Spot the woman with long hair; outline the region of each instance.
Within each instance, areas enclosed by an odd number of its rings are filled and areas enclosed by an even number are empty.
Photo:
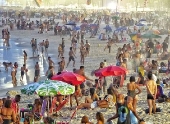
[[[97,123],[95,124],[104,124],[104,117],[102,113],[101,112],[97,112],[96,115]]]

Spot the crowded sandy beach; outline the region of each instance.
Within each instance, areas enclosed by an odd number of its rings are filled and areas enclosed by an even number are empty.
[[[1,18],[0,27],[1,32],[0,49],[0,124],[94,124],[170,124],[170,78],[169,33],[170,35],[169,25],[167,20],[168,16],[163,16],[164,11],[148,11],[124,12],[120,10],[100,9],[86,9],[73,11],[66,8],[58,8],[54,10],[44,10],[40,7],[35,10],[9,10],[5,8],[0,9]],[[36,1],[37,6],[41,6],[41,2]]]

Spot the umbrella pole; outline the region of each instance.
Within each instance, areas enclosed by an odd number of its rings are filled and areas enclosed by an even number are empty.
[[[50,98],[48,98],[48,111],[49,113],[49,109],[50,105],[49,106],[50,102]]]
[[[52,100],[53,98],[51,96],[51,103],[52,105]],[[53,109],[51,104],[52,112],[53,115]]]

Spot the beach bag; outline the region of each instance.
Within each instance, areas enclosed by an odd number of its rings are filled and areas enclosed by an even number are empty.
[[[156,108],[156,112],[161,112],[161,109],[160,108]],[[148,114],[149,112],[149,108],[145,110],[145,113]],[[153,109],[152,112],[153,114]]]
[[[130,119],[128,115],[129,115],[129,111],[127,107],[126,106],[122,106],[118,108],[118,115],[119,115],[118,119],[118,123],[116,124],[131,124],[129,123]],[[128,120],[128,118],[129,118],[129,119]]]

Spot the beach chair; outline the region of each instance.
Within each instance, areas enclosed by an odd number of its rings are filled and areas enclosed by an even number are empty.
[[[52,113],[56,112],[55,113],[59,112],[60,114],[58,115],[62,116],[61,112],[60,111],[69,100],[69,97],[66,98],[66,99],[61,102],[63,103],[61,103],[55,108],[57,100],[55,99],[57,98],[53,98],[52,105],[50,111],[50,113],[54,114]]]

